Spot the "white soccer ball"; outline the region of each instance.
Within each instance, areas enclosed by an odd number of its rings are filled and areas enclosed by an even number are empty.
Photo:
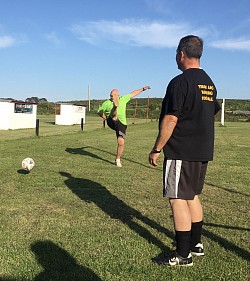
[[[35,164],[35,161],[31,158],[29,157],[22,160],[22,168],[25,170],[30,171],[32,168],[33,170],[33,168]]]

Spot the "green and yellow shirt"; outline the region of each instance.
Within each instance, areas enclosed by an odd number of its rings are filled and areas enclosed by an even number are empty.
[[[122,124],[127,125],[126,116],[126,107],[127,103],[131,100],[131,94],[129,94],[119,97],[119,105],[117,108],[117,116],[119,120]],[[108,117],[113,107],[113,101],[109,99],[110,100],[106,100],[100,107],[99,106],[98,113],[102,113],[105,114],[106,117]]]

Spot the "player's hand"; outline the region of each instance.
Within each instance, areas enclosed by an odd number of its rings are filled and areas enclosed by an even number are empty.
[[[149,86],[144,86],[143,89],[143,91],[151,89],[151,87]]]
[[[148,163],[156,167],[157,165],[158,167],[157,160],[160,154],[160,152],[158,153],[156,153],[152,150],[149,154],[148,161],[150,162]]]

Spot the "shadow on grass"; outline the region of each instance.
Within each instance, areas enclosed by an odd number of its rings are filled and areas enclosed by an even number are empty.
[[[66,186],[75,194],[82,200],[89,203],[93,202],[97,206],[111,218],[119,220],[126,225],[133,231],[145,239],[159,248],[163,251],[169,250],[161,241],[150,233],[151,232],[134,220],[138,220],[150,227],[157,230],[159,232],[161,232],[173,239],[173,233],[160,225],[156,222],[143,215],[137,210],[131,207],[114,195],[108,190],[100,184],[87,179],[78,178],[74,178],[71,174],[64,172],[60,172],[61,175],[67,178],[65,181]]]
[[[227,229],[238,230],[246,231],[250,231],[250,228],[246,228],[234,226],[230,226],[218,224],[210,223],[204,223],[204,225],[209,226],[221,228]]]
[[[250,259],[250,253],[242,248],[241,248],[237,246],[231,242],[226,240],[226,239],[219,236],[211,232],[204,229],[203,231],[203,235],[221,245],[225,249],[235,253],[238,256],[249,261]]]
[[[17,173],[22,174],[29,174],[30,172],[30,171],[22,169],[17,170]],[[0,280],[1,280],[1,279],[0,278]]]
[[[231,193],[233,193],[245,196],[250,197],[250,194],[243,193],[232,189],[227,188],[212,184],[213,183],[206,183],[208,182],[204,183],[209,186],[215,187]]]
[[[203,235],[219,244],[219,245],[227,250],[232,252],[236,254],[238,256],[244,259],[249,260],[250,260],[250,252],[249,252],[246,250],[237,246],[233,243],[207,230],[203,228],[202,233],[203,231]],[[235,227],[226,226],[222,225],[218,225],[209,223],[204,223],[204,226],[209,226],[222,228],[229,229],[238,230],[249,231],[250,229],[241,228]]]
[[[219,244],[224,248],[247,260],[249,260],[250,258],[250,252],[244,249],[237,246],[233,243],[215,234],[205,229],[203,231],[203,235],[212,240],[213,240]],[[204,223],[204,226],[207,226],[232,230],[246,231],[250,231],[250,229],[248,228],[243,228],[241,227],[224,225],[211,223]],[[245,193],[244,193],[231,189],[220,186],[210,183],[206,182],[206,185],[213,187],[218,188],[227,192],[232,193],[237,195],[249,197],[250,195]]]
[[[36,256],[38,263],[43,267],[43,271],[34,278],[33,281],[46,281],[50,280],[57,281],[69,281],[67,280],[81,281],[85,280],[102,281],[93,271],[86,267],[79,265],[75,259],[66,251],[54,243],[50,241],[38,241],[33,243],[32,243],[30,247],[32,251]]]
[[[165,251],[169,251],[170,249],[162,243],[159,239],[155,237],[145,228],[133,220],[136,219],[156,230],[165,234],[170,238],[174,239],[174,234],[154,221],[142,215],[140,212],[129,206],[100,184],[87,179],[77,178],[72,177],[70,173],[60,172],[62,176],[66,177],[65,183],[68,188],[82,200],[89,203],[93,202],[102,210],[113,219],[117,219],[124,223],[132,230],[149,242],[157,246],[162,252],[159,257],[163,255]],[[225,249],[234,253],[240,257],[248,260],[250,255],[249,252],[237,246],[233,243],[205,229],[203,231],[203,235],[219,244]],[[223,227],[228,229],[232,228],[229,226],[223,226],[204,223],[204,225],[216,227]],[[241,230],[250,230],[248,229],[238,229]]]
[[[112,153],[111,153],[108,151],[104,150],[91,146],[84,146],[86,147],[74,148],[66,148],[65,151],[72,154],[77,154],[87,156],[104,161],[110,163],[114,165],[114,161],[112,162],[100,157],[96,154],[88,151],[88,149],[96,150],[98,153],[98,151],[103,153],[103,152],[113,156],[115,161],[115,158],[116,154]],[[121,158],[132,163],[140,165],[149,169],[156,169],[148,164],[147,166],[144,164],[130,159],[125,157]],[[147,157],[144,158],[147,159]]]
[[[72,154],[77,154],[89,157],[103,161],[108,163],[114,165],[115,162],[114,161],[112,162],[100,157],[97,155],[93,153],[86,150],[86,148],[90,148],[88,146],[87,147],[75,148],[66,148],[65,151]]]

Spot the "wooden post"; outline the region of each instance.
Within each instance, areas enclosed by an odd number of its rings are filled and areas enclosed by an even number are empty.
[[[136,102],[134,112],[134,123],[135,125],[136,115],[136,111],[138,104],[136,99]]]
[[[84,118],[81,118],[81,129],[83,132],[84,122]]]
[[[39,136],[39,119],[36,119],[36,136]]]
[[[148,122],[148,115],[149,111],[150,99],[148,95],[148,102],[146,110],[146,122]]]
[[[89,110],[87,111],[90,111],[90,105],[91,107],[90,100],[90,85],[88,85],[88,101],[89,107],[88,105],[89,109],[88,107]]]

